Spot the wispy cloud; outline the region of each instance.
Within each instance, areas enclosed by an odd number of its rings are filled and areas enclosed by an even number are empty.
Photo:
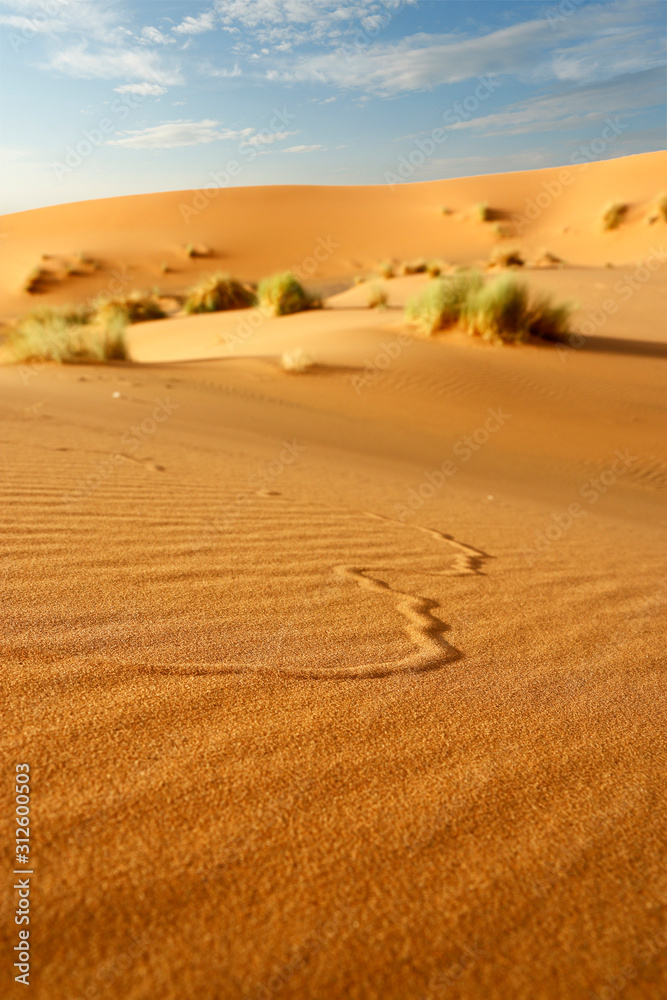
[[[459,82],[487,74],[508,75],[526,80],[555,79],[583,82],[610,78],[618,74],[662,64],[664,60],[662,40],[656,36],[648,17],[642,21],[640,8],[651,7],[654,15],[655,5],[638,0],[634,4],[613,3],[582,8],[575,17],[566,18],[556,34],[545,17],[522,22],[476,37],[466,37],[456,34],[416,34],[394,43],[375,43],[357,48],[301,57],[286,68],[277,67],[267,73],[269,80],[285,82],[319,82],[384,95],[432,88],[443,84]]]
[[[146,83],[140,83],[136,84],[127,84],[113,88],[117,93],[131,93],[144,96],[157,96],[166,93],[167,89],[156,84]]]
[[[608,115],[617,115],[660,104],[664,98],[664,72],[658,68],[620,77],[615,80],[511,104],[498,113],[458,122],[448,127],[453,130],[473,130],[489,137],[499,135],[510,135],[577,128],[589,122],[598,122]]]
[[[222,68],[210,66],[209,64],[206,64],[201,67],[200,71],[205,75],[215,78],[232,78],[242,76],[242,71],[238,64],[235,64],[233,68]]]
[[[209,11],[200,14],[196,17],[188,16],[178,25],[171,28],[174,32],[191,35],[198,34],[210,31],[215,28],[215,15],[213,11]]]
[[[130,130],[117,133],[121,138],[108,140],[109,145],[138,149],[162,149],[205,144],[219,140],[244,138],[244,131],[239,131],[220,129],[220,122],[206,119],[200,122],[184,121],[165,122],[159,125],[137,130]]]
[[[237,140],[241,147],[262,147],[284,140],[298,132],[290,131],[280,132],[258,131],[250,126],[239,130],[222,128],[219,121],[205,119],[201,121],[176,120],[141,129],[121,131],[115,134],[119,137],[108,140],[107,145],[136,149],[165,149],[204,144],[225,140]]]
[[[293,154],[314,152],[317,151],[324,151],[328,147],[318,144],[316,145],[298,145],[286,148],[281,151],[284,153]]]
[[[177,40],[166,35],[158,29],[152,26],[145,26],[142,30],[141,34],[143,38],[155,44],[175,44]]]
[[[255,146],[270,145],[278,141],[283,141],[290,136],[298,134],[298,131],[287,131],[283,132],[259,132],[246,139],[243,144],[249,146]]]
[[[164,67],[157,52],[144,48],[107,48],[100,50],[90,49],[84,41],[78,45],[62,49],[55,53],[50,64],[53,69],[74,77],[94,79],[132,78],[151,82],[161,86],[184,83],[180,70]]]

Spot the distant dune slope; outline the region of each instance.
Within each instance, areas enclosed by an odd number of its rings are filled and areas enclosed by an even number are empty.
[[[665,240],[665,219],[656,216],[656,201],[665,185],[667,154],[658,152],[569,167],[480,176],[414,184],[328,187],[306,186],[254,187],[173,192],[89,201],[6,215],[0,221],[0,319],[15,316],[37,305],[81,301],[101,291],[159,286],[164,290],[182,291],[201,274],[223,269],[251,281],[275,270],[293,266],[307,282],[327,289],[378,266],[380,261],[435,257],[458,263],[486,262],[495,246],[520,246],[529,260],[536,260],[544,249],[577,266],[634,263]],[[604,210],[612,201],[628,206],[618,228],[605,232],[601,221]],[[38,295],[24,291],[26,277],[41,268],[44,280]],[[489,206],[491,218],[483,223],[476,207],[482,202]]]

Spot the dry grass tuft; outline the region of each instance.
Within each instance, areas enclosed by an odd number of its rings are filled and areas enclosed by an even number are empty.
[[[608,205],[604,211],[602,217],[602,225],[604,230],[607,231],[618,228],[626,215],[628,210],[628,205],[620,202],[615,202]]]
[[[387,307],[388,301],[388,297],[387,293],[382,286],[376,283],[370,286],[368,292],[368,308],[384,309]]]
[[[291,374],[300,374],[306,372],[314,366],[313,358],[305,351],[301,348],[296,348],[291,351],[284,352],[281,358],[281,366],[284,371]]]
[[[190,289],[184,305],[185,312],[190,314],[221,311],[246,308],[252,306],[255,301],[255,295],[251,289],[225,274],[216,274],[203,279]]]
[[[308,295],[294,275],[289,271],[272,275],[262,280],[258,287],[257,296],[260,306],[270,314],[276,316],[280,316],[321,307],[320,301]]]
[[[524,266],[525,262],[519,249],[515,248],[511,249],[504,249],[497,246],[493,251],[490,258],[490,265],[497,267],[520,267]]]
[[[428,265],[426,260],[422,258],[409,262],[404,262],[401,267],[401,275],[406,276],[413,275],[422,273],[426,273]]]
[[[461,273],[437,279],[426,286],[422,293],[409,301],[405,311],[407,320],[416,325],[423,334],[428,335],[455,325],[460,319],[466,301],[482,284],[482,279],[478,272],[461,272]]]
[[[16,362],[51,361],[61,363],[98,363],[114,360],[128,360],[129,356],[125,336],[126,323],[119,314],[102,321],[97,314],[85,309],[47,309],[31,312],[18,322],[8,335],[7,344],[10,358]]]
[[[462,311],[462,321],[468,333],[496,343],[515,343],[524,341],[532,336],[547,340],[559,340],[569,332],[572,307],[566,304],[555,306],[547,295],[538,295],[532,300],[527,286],[511,276],[507,275],[498,278],[479,288],[469,296]]]
[[[406,310],[406,318],[427,335],[461,323],[469,334],[494,342],[511,343],[523,341],[532,336],[547,340],[559,340],[568,333],[572,308],[569,304],[553,305],[548,296],[540,295],[531,298],[528,288],[508,274],[485,284],[478,272],[472,271],[439,279],[428,286],[420,296],[410,302]]]
[[[94,310],[96,317],[104,324],[117,319],[127,324],[135,323],[164,318],[166,314],[159,303],[157,295],[134,291],[128,294],[113,297],[103,296],[95,301]]]

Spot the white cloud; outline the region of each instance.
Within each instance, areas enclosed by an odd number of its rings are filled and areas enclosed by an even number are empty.
[[[296,145],[298,146],[289,147],[282,150],[283,153],[293,154],[298,153],[306,153],[326,150],[327,147],[323,145]]]
[[[472,130],[482,132],[485,136],[510,135],[577,128],[590,123],[601,122],[606,116],[623,117],[634,110],[658,105],[663,101],[664,85],[664,74],[662,70],[653,69],[620,77],[614,80],[512,104],[497,113],[459,122],[448,127],[453,130]]]
[[[172,28],[173,32],[192,35],[210,31],[215,28],[215,15],[213,11],[204,12],[195,17],[187,16],[182,23]]]
[[[297,131],[276,132],[260,131],[245,140],[244,145],[252,146],[269,145],[278,141],[282,141],[290,136],[298,134]]]
[[[260,42],[278,51],[289,51],[294,47],[308,43],[330,44],[346,34],[365,32],[365,41],[370,41],[390,23],[395,12],[405,5],[416,5],[419,0],[216,0],[216,10],[223,25],[227,27],[239,23]]]
[[[149,81],[162,86],[184,83],[179,70],[163,68],[156,52],[143,48],[109,48],[98,51],[89,50],[84,42],[68,49],[62,49],[53,56],[50,67],[73,77],[86,78],[112,79],[116,77],[132,78]]]
[[[156,44],[173,44],[176,40],[164,34],[158,29],[152,26],[147,26],[142,29],[142,37]]]
[[[377,42],[327,53],[301,57],[284,70],[274,69],[266,74],[274,81],[330,83],[344,88],[357,88],[380,95],[432,88],[442,84],[459,82],[489,74],[513,76],[534,81],[547,79],[598,80],[663,62],[662,40],[657,36],[648,12],[655,14],[655,5],[637,0],[631,4],[613,2],[606,5],[592,5],[579,10],[575,17],[565,18],[555,32],[545,17],[522,22],[475,37],[466,38],[459,35],[419,33],[394,43]]]
[[[242,71],[237,63],[232,69],[226,68],[220,68],[208,66],[204,66],[201,68],[201,72],[211,77],[218,78],[234,78],[242,75]]]
[[[157,96],[166,93],[167,89],[158,85],[149,83],[140,83],[136,84],[126,84],[113,89],[119,93],[131,93],[146,96]]]
[[[256,130],[252,128],[237,130],[221,129],[218,121],[206,119],[198,122],[178,120],[142,129],[121,131],[116,133],[120,138],[107,140],[108,145],[137,149],[163,149],[197,145],[223,140],[241,140],[243,144],[248,143],[252,145],[256,142],[272,142],[276,139],[265,139],[258,135],[253,135]],[[285,136],[290,133],[275,133],[276,138],[281,135]]]
[[[129,20],[128,15],[113,9],[110,5],[101,4],[94,0],[77,0],[77,2],[59,2],[54,9],[43,0],[1,0],[0,5],[18,12],[12,15],[0,14],[0,23],[25,33],[24,37],[29,38],[35,34],[60,36],[69,33],[108,43],[122,43],[132,36],[130,30],[120,23],[124,20]]]

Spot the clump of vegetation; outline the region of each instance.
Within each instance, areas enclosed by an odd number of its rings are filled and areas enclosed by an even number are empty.
[[[388,295],[381,285],[377,284],[374,284],[370,286],[368,293],[368,308],[386,309],[388,302]]]
[[[284,371],[293,374],[303,373],[313,367],[314,362],[311,356],[301,348],[295,348],[294,350],[284,352],[281,358],[281,366]]]
[[[525,341],[531,336],[549,340],[558,340],[569,332],[572,307],[568,304],[554,305],[547,295],[538,295],[532,299],[526,285],[509,276],[502,276],[480,287],[469,296],[462,311],[462,319],[467,332],[492,342],[513,343]]]
[[[569,304],[554,305],[547,296],[539,295],[532,298],[527,287],[509,275],[499,277],[485,285],[480,274],[474,270],[439,279],[425,288],[421,295],[408,303],[406,318],[417,325],[423,333],[429,335],[460,323],[468,333],[493,342],[513,343],[525,340],[532,336],[548,340],[559,340],[568,333],[572,308]]]
[[[520,251],[517,249],[502,249],[498,247],[492,253],[490,261],[492,266],[503,267],[522,267],[525,263]]]
[[[663,221],[667,221],[667,194],[663,193],[657,198],[653,208],[647,218],[648,224],[653,224],[661,220]]]
[[[511,235],[511,230],[506,226],[499,222],[494,225],[493,229],[494,233],[497,237],[502,239],[507,238]]]
[[[247,308],[255,303],[254,291],[227,275],[217,274],[206,278],[190,289],[184,305],[185,312],[189,314],[220,311]]]
[[[383,261],[379,266],[378,271],[380,276],[385,279],[392,279],[395,275],[394,264],[390,261]]]
[[[167,262],[166,261],[162,261],[160,265],[160,269],[161,273],[165,274],[170,272],[170,268]]]
[[[614,202],[607,206],[603,213],[602,220],[603,229],[607,231],[615,229],[620,225],[627,213],[628,209],[628,205],[620,202]]]
[[[50,361],[61,363],[98,363],[113,360],[127,360],[129,356],[125,337],[126,323],[119,314],[102,321],[92,310],[80,309],[54,309],[50,308],[32,312],[18,322],[8,335],[7,345],[11,359],[17,362]]]
[[[43,291],[45,283],[49,280],[49,272],[44,269],[39,267],[35,267],[30,272],[26,278],[23,285],[23,291],[29,294],[36,294]]]
[[[479,202],[475,209],[476,215],[479,221],[484,222],[492,220],[493,214],[489,206],[486,202]]]
[[[191,243],[186,245],[185,249],[185,253],[188,258],[205,258],[211,256],[212,250],[206,246],[196,245]]]
[[[309,295],[290,271],[275,274],[264,279],[259,284],[257,294],[260,306],[270,314],[276,316],[281,316],[320,307],[320,302]]]
[[[423,273],[427,272],[427,261],[422,258],[409,262],[404,262],[401,268],[401,273],[405,276]]]
[[[118,319],[126,324],[135,323],[164,318],[166,314],[162,308],[155,293],[149,294],[138,291],[133,291],[128,294],[114,297],[102,296],[94,303],[94,311],[98,319],[104,323]]]
[[[356,275],[354,278],[354,285],[357,285],[364,284],[367,280],[365,276],[360,275]]]
[[[438,261],[433,260],[428,262],[426,271],[431,278],[435,278],[440,276],[442,272],[442,264]]]
[[[561,258],[546,249],[541,251],[539,256],[535,262],[536,266],[543,267],[549,267],[560,266],[564,263]]]
[[[95,271],[99,265],[97,261],[85,252],[79,251],[75,256],[75,262],[80,266],[89,268]]]
[[[453,214],[453,210],[450,207],[446,206],[442,206],[441,209],[441,214],[446,216],[449,215]]]
[[[469,297],[483,285],[482,279],[478,272],[472,271],[457,274],[438,279],[427,285],[420,295],[410,300],[406,308],[406,318],[417,326],[424,335],[429,335],[452,326],[459,322],[465,304]]]

